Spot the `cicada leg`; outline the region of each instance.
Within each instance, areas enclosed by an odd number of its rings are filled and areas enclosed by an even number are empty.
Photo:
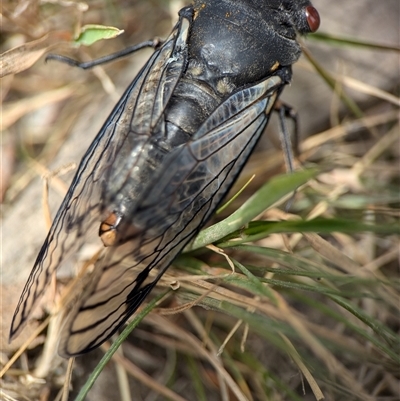
[[[155,39],[143,42],[129,47],[109,55],[93,60],[85,62],[81,62],[65,56],[57,54],[48,54],[46,57],[46,62],[50,60],[54,60],[65,63],[71,66],[80,68],[85,70],[90,69],[96,66],[101,65],[120,58],[124,57],[144,48],[150,47],[156,49],[161,46],[164,42],[159,38],[155,38]]]
[[[107,247],[115,245],[117,241],[117,233],[118,235],[117,229],[122,219],[122,215],[117,212],[113,212],[100,224],[99,235],[105,247]]]
[[[290,106],[279,100],[274,104],[274,110],[279,114],[279,118],[281,127],[280,134],[280,139],[284,155],[286,167],[288,172],[294,172],[294,158],[293,151],[297,157],[299,153],[298,145],[299,141],[298,135],[298,120],[296,111]],[[291,136],[286,125],[286,119],[288,118],[293,121],[294,131],[294,142],[292,145]]]

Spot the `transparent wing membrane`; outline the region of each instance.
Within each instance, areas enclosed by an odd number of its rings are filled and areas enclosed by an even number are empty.
[[[84,156],[67,194],[62,203],[25,286],[14,314],[10,331],[10,339],[16,337],[27,321],[30,314],[47,287],[53,274],[69,256],[76,253],[84,243],[94,239],[99,241],[98,233],[101,222],[107,218],[111,211],[121,205],[121,197],[129,196],[123,191],[128,182],[131,189],[136,185],[137,193],[142,190],[141,174],[131,177],[137,169],[146,170],[146,153],[151,145],[151,122],[159,119],[168,99],[165,93],[171,94],[179,79],[184,61],[184,52],[179,60],[174,55],[175,45],[178,37],[180,42],[185,41],[183,34],[187,34],[187,20],[183,25],[179,24],[162,47],[153,54],[141,72],[130,85]],[[149,86],[162,78],[166,69],[172,68],[168,60],[174,57],[174,73],[165,85],[164,93],[156,92],[148,99],[149,94],[141,89]],[[158,104],[157,108],[151,108],[138,114],[137,104]],[[148,127],[146,132],[139,132],[131,130],[140,126]],[[136,199],[130,199],[130,204]]]

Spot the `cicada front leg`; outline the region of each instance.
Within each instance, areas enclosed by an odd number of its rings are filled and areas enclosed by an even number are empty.
[[[117,244],[118,227],[122,219],[122,214],[118,212],[113,212],[100,224],[99,231],[99,235],[105,247],[109,247]]]

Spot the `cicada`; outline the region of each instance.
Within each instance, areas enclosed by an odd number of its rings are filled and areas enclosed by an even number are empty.
[[[115,333],[134,313],[175,258],[212,215],[234,182],[261,136],[282,91],[292,78],[291,65],[297,61],[301,53],[297,35],[316,31],[320,23],[318,13],[308,0],[194,0],[192,5],[179,11],[179,19],[168,38],[157,46],[149,59],[129,86],[83,157],[70,187],[58,211],[22,293],[13,318],[10,334],[11,339],[18,335],[55,273],[67,258],[76,253],[90,239],[98,242],[103,248],[88,282],[83,286],[65,320],[59,347],[60,355],[67,357],[83,354],[98,347]]]

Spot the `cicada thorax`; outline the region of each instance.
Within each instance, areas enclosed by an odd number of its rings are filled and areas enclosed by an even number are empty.
[[[166,109],[167,133],[170,138],[175,136],[177,144],[180,138],[193,135],[214,111],[232,95],[246,87],[267,79],[276,74],[278,69],[283,69],[284,78],[282,87],[291,80],[291,66],[300,57],[301,49],[296,39],[297,32],[311,31],[304,16],[304,0],[294,5],[292,1],[274,0],[241,0],[237,1],[227,0],[214,1],[208,0],[195,0],[194,5],[194,16],[188,41],[188,59],[187,68],[179,81]]]
[[[209,83],[214,85],[214,90],[221,86],[221,80],[225,79],[230,85],[237,87],[258,81],[267,78],[279,65],[286,66],[292,65],[299,57],[301,52],[300,46],[296,41],[296,29],[291,21],[284,21],[290,18],[290,14],[283,11],[278,5],[279,1],[252,1],[246,0],[234,1],[230,0],[210,1],[196,0],[194,4],[195,10],[195,16],[189,44],[191,64],[197,66],[197,76]]]

